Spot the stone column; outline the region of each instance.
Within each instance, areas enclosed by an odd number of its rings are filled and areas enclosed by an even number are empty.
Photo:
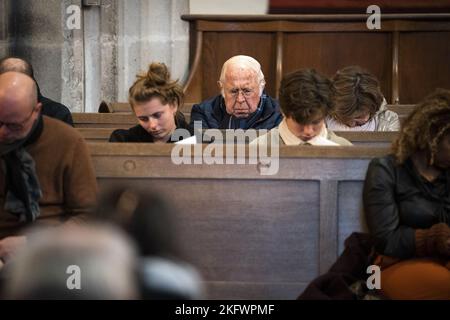
[[[9,26],[10,6],[10,0],[0,0],[0,59],[4,57],[9,55],[10,51],[10,38],[9,34],[10,30]]]
[[[118,101],[127,101],[128,89],[134,81],[136,74],[147,69],[148,65],[153,61],[159,61],[167,64],[174,78],[178,78],[183,82],[187,78],[189,57],[189,24],[181,19],[181,15],[189,13],[189,0],[128,0],[119,2],[118,9],[119,16],[118,27],[118,93]]]
[[[10,53],[14,55],[20,56],[30,61],[34,69],[36,79],[41,88],[42,93],[52,99],[60,101],[62,88],[61,79],[61,55],[63,43],[61,7],[61,1],[57,0],[36,1],[22,0],[15,0],[10,2],[11,6],[11,15],[13,18],[12,28],[10,34],[12,39]]]
[[[117,31],[116,33],[117,25],[117,0],[102,0],[100,5],[92,6],[87,6],[83,8],[84,20],[85,65],[85,89],[86,87],[85,108],[85,112],[97,112],[99,104],[102,100],[109,101],[117,101],[117,64]]]
[[[84,85],[84,56],[83,27],[82,0],[62,0],[60,15],[63,17],[61,25],[58,27],[63,29],[63,46],[61,56],[61,70],[60,77],[62,84],[62,103],[70,107],[72,112],[84,112],[84,98],[85,94]],[[76,12],[69,10],[72,5],[79,9],[80,28],[69,28],[68,21]]]

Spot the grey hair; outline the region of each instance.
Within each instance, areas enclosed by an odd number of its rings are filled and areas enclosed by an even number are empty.
[[[225,76],[229,65],[234,63],[242,66],[252,71],[256,74],[257,78],[258,86],[259,84],[260,91],[259,95],[261,96],[266,83],[265,80],[264,75],[262,71],[260,63],[252,57],[244,55],[238,55],[232,57],[226,61],[223,65],[218,83],[220,84],[221,90],[222,95],[224,95],[223,85],[225,81]]]

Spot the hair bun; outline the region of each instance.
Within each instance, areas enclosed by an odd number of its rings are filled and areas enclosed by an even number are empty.
[[[170,82],[170,73],[167,67],[164,63],[153,62],[150,65],[146,75],[145,76],[145,85],[148,86],[163,86]]]

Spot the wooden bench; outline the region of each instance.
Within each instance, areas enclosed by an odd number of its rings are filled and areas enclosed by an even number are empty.
[[[120,114],[122,113],[72,113],[75,128],[128,128],[133,126],[138,123],[136,116],[134,114],[128,113]]]
[[[110,102],[102,101],[99,106],[98,111],[100,113],[132,113],[131,105],[127,102]],[[195,103],[185,103],[180,109],[181,112],[190,114],[193,104]]]
[[[339,136],[343,137],[352,142],[354,146],[363,146],[378,147],[382,147],[389,148],[394,140],[398,136],[398,132],[339,132],[334,132]]]
[[[125,183],[155,191],[166,196],[177,210],[177,220],[181,226],[180,233],[187,254],[203,275],[208,291],[208,299],[292,299],[298,296],[310,281],[327,270],[342,251],[344,239],[353,232],[365,230],[361,201],[362,186],[368,163],[374,157],[382,156],[389,151],[384,148],[348,147],[284,147],[280,149],[279,170],[276,175],[266,176],[260,175],[262,163],[257,161],[251,164],[217,164],[175,165],[171,159],[172,145],[93,143],[89,145],[101,189]]]
[[[185,102],[198,102],[217,94],[217,83],[223,63],[232,56],[239,54],[252,56],[260,62],[265,76],[267,93],[277,99],[280,82],[284,75],[295,70],[306,68],[313,68],[328,76],[334,75],[337,70],[350,65],[359,65],[374,74],[380,82],[381,90],[389,103],[416,104],[436,88],[450,88],[450,65],[447,60],[450,55],[450,14],[447,12],[439,14],[389,14],[383,11],[381,30],[372,30],[367,28],[368,15],[361,11],[361,14],[248,15],[183,15],[182,18],[190,23],[190,72],[185,87]]]
[[[397,136],[399,132],[336,132],[337,135],[345,138],[350,141],[356,146],[386,147],[387,148],[389,147]],[[113,130],[117,128],[77,128],[84,138],[89,142],[107,142]],[[224,137],[226,137],[226,130],[221,130]]]
[[[138,123],[137,120],[133,113],[129,112],[110,112],[108,113],[73,113],[73,118],[75,127],[80,128],[128,128]],[[415,105],[388,105],[389,110],[396,112],[399,116],[402,123],[415,107]],[[193,104],[185,104],[181,109],[188,124],[190,121],[190,112]],[[127,103],[112,103],[112,105],[125,106],[129,106]]]

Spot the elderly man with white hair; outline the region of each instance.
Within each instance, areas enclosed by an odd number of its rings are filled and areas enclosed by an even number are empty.
[[[229,129],[271,129],[279,125],[282,119],[278,102],[264,93],[265,82],[263,73],[259,62],[250,56],[239,55],[231,58],[224,63],[218,83],[221,90],[221,94],[193,106],[191,114],[191,126],[194,127],[194,121],[202,121],[202,128]]]

